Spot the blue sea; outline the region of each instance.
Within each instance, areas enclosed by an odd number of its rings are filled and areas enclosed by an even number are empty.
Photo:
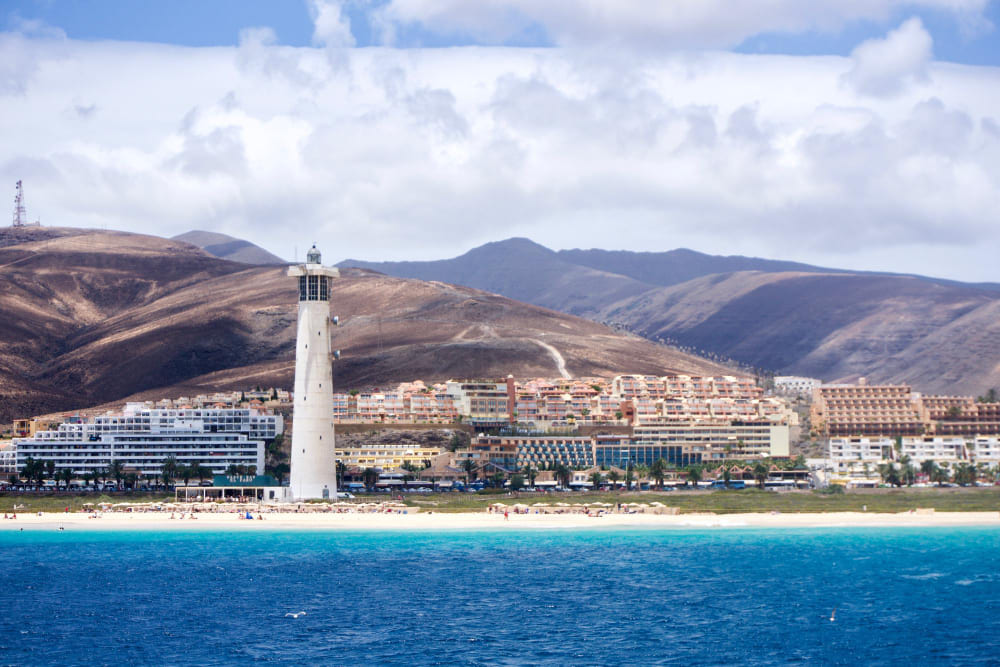
[[[443,532],[133,532],[0,532],[0,663],[24,665],[241,664],[253,661],[277,664],[521,665],[620,664],[996,664],[1000,657],[1000,533],[994,529],[863,529],[786,529]]]

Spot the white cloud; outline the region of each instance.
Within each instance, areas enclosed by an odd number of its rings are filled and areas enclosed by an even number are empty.
[[[920,19],[914,17],[907,20],[897,28],[889,32],[885,38],[867,40],[852,51],[853,68],[845,75],[845,80],[862,94],[879,96],[894,95],[913,83],[928,81],[928,66],[932,59],[932,37],[925,29]]]
[[[314,31],[313,40],[316,45],[334,48],[340,48],[354,46],[355,42],[351,29],[349,18],[344,14],[344,3],[339,0],[308,0],[308,8],[314,24]]]
[[[57,54],[46,41],[0,36],[0,53],[34,64],[32,77],[4,99],[4,123],[0,124],[0,182],[26,179],[30,212],[48,224],[102,226],[170,236],[195,228],[238,234],[291,259],[294,246],[317,240],[328,257],[392,258],[441,257],[490,240],[523,234],[555,247],[589,246],[654,250],[686,246],[713,252],[800,258],[835,266],[860,253],[892,260],[878,267],[995,280],[991,263],[967,261],[973,255],[1000,251],[992,220],[1000,205],[1000,69],[928,64],[929,81],[888,98],[862,95],[840,82],[852,60],[706,53],[613,58],[580,49],[343,49],[343,68],[332,68],[325,49],[276,46],[267,31],[250,31],[237,48],[200,49],[137,44],[65,42]],[[67,112],[94,105],[97,113]]]
[[[966,30],[981,30],[989,24],[982,14],[990,0],[669,0],[657,2],[646,0],[469,0],[390,0],[376,12],[376,24],[384,30],[389,44],[400,27],[415,26],[432,33],[471,37],[482,43],[502,43],[538,26],[558,45],[591,45],[602,43],[649,48],[718,48],[734,46],[751,36],[766,32],[800,32],[810,30],[837,30],[850,22],[860,20],[886,20],[895,9],[918,8],[950,12]]]

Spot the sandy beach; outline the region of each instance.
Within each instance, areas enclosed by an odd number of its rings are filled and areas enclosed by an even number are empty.
[[[370,530],[459,531],[536,529],[540,530],[630,528],[660,529],[709,528],[883,527],[919,527],[1000,526],[1000,512],[909,513],[889,514],[867,513],[775,514],[684,514],[680,515],[618,514],[590,517],[584,514],[511,514],[506,520],[502,514],[476,513],[356,513],[344,514],[322,513],[265,513],[264,519],[242,520],[237,513],[198,513],[196,519],[170,518],[170,512],[105,512],[97,519],[86,513],[18,514],[16,519],[0,520],[0,530],[128,531],[147,530],[239,530],[250,531],[273,530]]]

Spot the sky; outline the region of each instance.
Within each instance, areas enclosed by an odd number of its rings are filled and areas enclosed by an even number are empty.
[[[684,247],[715,254],[743,254],[848,268],[919,273],[962,280],[999,282],[1000,229],[1000,0],[476,0],[179,0],[137,3],[129,0],[0,0],[0,182],[10,183],[23,179],[29,217],[45,224],[105,228],[169,236],[200,228],[248,239],[290,260],[316,241],[327,261],[449,258],[488,241],[523,235],[554,249],[575,247],[659,251]]]

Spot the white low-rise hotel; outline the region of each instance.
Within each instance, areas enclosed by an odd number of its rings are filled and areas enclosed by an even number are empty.
[[[991,437],[977,437],[971,442],[972,450],[976,462],[984,462],[993,463],[1000,462],[1000,437],[993,436]]]
[[[891,438],[845,437],[838,437],[829,439],[829,457],[836,462],[847,461],[876,462],[891,459],[894,443]]]
[[[901,438],[898,455],[894,454],[896,446],[895,439],[887,437],[835,437],[829,439],[829,458],[836,463],[849,462],[865,462],[874,463],[891,460],[906,456],[917,463],[927,460],[931,460],[940,462],[965,460],[973,453],[978,460],[991,460],[990,456],[1000,456],[1000,446],[996,445],[997,438],[977,438],[982,444],[967,443],[965,438],[958,436],[907,436]],[[977,449],[983,452],[983,457],[975,453]]]
[[[265,442],[284,432],[282,416],[249,409],[148,409],[131,403],[122,414],[96,417],[92,423],[63,423],[56,430],[40,431],[30,438],[15,439],[17,469],[21,469],[28,458],[54,462],[57,470],[69,468],[77,475],[108,468],[115,462],[121,462],[126,469],[148,476],[160,475],[163,461],[172,456],[181,467],[197,463],[220,475],[232,465],[255,466],[257,471],[264,471]]]
[[[908,456],[917,463],[927,460],[940,461],[958,461],[966,458],[966,440],[962,437],[950,436],[902,437],[901,455]]]

